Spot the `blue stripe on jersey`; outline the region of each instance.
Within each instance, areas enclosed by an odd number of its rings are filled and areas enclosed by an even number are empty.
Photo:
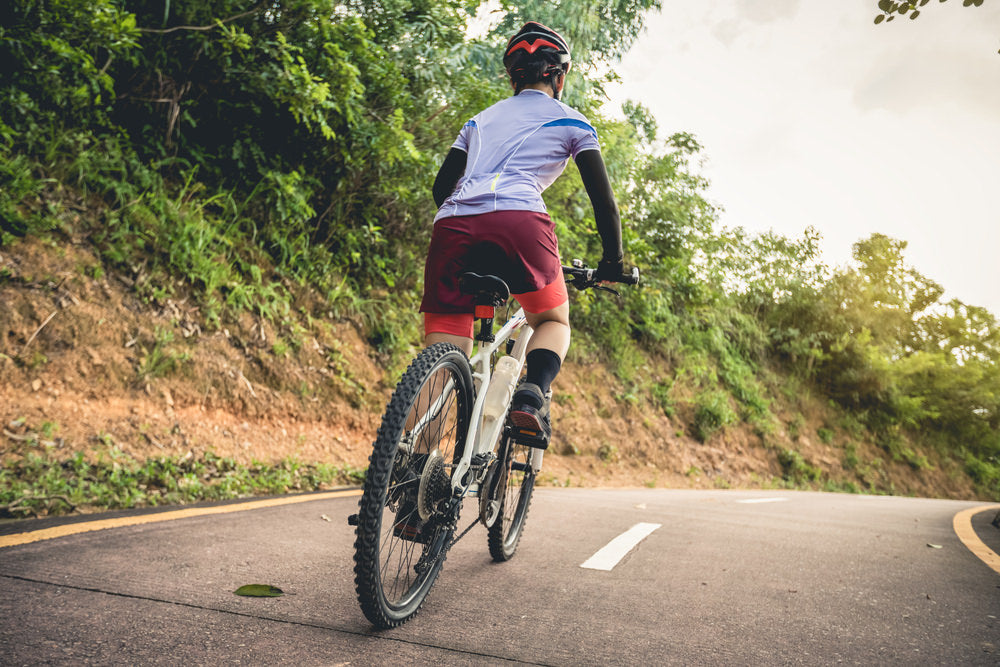
[[[570,118],[562,118],[545,123],[542,127],[551,127],[568,126],[577,127],[585,130],[592,134],[596,139],[597,135],[596,130],[589,124],[581,120]]]
[[[467,127],[477,127],[477,125],[474,119],[470,119],[465,125]]]

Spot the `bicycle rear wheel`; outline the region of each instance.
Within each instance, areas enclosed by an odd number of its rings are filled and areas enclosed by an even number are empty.
[[[396,627],[418,612],[439,573],[457,522],[458,503],[453,502],[450,477],[453,463],[459,459],[468,429],[475,394],[467,355],[453,345],[440,343],[423,350],[407,369],[392,395],[376,437],[360,503],[355,545],[355,585],[362,612],[378,628]]]
[[[506,475],[506,480],[499,480],[496,490],[501,497],[500,515],[488,530],[488,547],[493,560],[499,562],[509,561],[514,555],[523,531],[530,505],[535,479],[535,472],[531,466],[532,448],[516,442],[508,436],[503,437],[500,462],[502,467],[498,472]]]

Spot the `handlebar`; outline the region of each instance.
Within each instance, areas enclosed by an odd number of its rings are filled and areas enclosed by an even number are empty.
[[[604,286],[601,282],[612,282],[630,285],[638,285],[640,281],[639,269],[635,266],[629,274],[624,273],[619,276],[609,280],[599,281],[595,280],[596,269],[584,266],[583,260],[574,259],[571,266],[561,266],[568,283],[580,290],[592,288],[619,294],[614,290]]]

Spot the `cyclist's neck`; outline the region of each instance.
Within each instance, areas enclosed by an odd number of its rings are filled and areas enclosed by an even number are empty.
[[[543,82],[538,82],[540,83],[525,85],[521,92],[530,91],[536,91],[541,92],[545,94],[550,97],[554,97],[551,85]]]

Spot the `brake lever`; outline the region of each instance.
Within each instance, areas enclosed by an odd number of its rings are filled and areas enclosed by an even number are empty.
[[[619,292],[611,288],[607,287],[603,285],[598,284],[593,286],[593,289],[605,291],[609,292],[619,297],[622,295]]]

